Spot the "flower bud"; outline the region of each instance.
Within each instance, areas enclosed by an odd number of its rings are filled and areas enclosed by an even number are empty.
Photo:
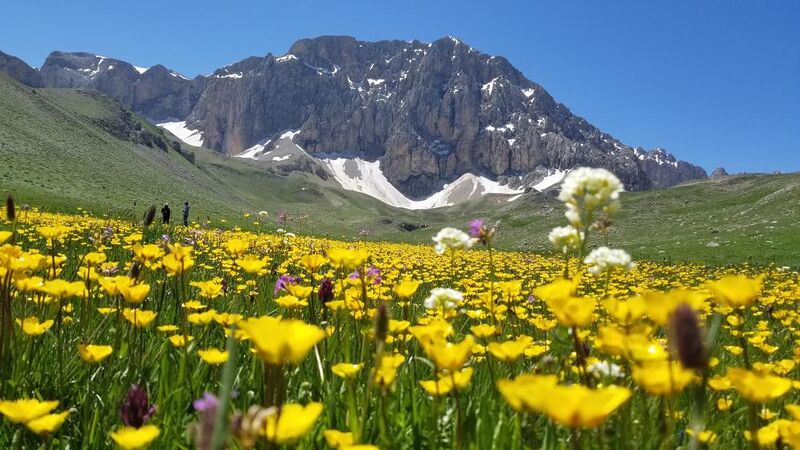
[[[707,368],[709,363],[709,357],[705,341],[704,332],[699,319],[698,313],[688,305],[684,303],[678,306],[670,316],[669,327],[670,340],[674,351],[678,359],[685,368],[692,369],[703,370]]]
[[[12,196],[8,196],[6,200],[6,218],[9,222],[13,222],[14,221],[16,217],[16,213],[14,200]]]
[[[382,302],[378,305],[374,321],[374,335],[376,342],[385,342],[387,337],[389,317],[388,308],[386,302]]]

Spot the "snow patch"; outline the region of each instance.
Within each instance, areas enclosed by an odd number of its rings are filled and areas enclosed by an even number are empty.
[[[291,158],[293,156],[290,154],[285,154],[287,155],[280,156],[276,156],[272,158],[272,161],[283,161]]]
[[[271,141],[270,139],[263,144],[257,144],[249,148],[234,157],[246,159],[251,159],[255,160],[265,148]]]
[[[536,91],[532,88],[528,89],[521,89],[522,94],[527,98],[531,98],[534,94],[535,92]]]
[[[300,130],[289,130],[280,135],[280,139],[286,139],[293,140],[296,135],[300,133]]]
[[[285,62],[298,59],[295,55],[291,54],[287,54],[287,55],[282,56],[275,59],[276,62]]]
[[[482,86],[481,90],[487,92],[487,95],[491,96],[492,93],[495,88],[495,84],[500,84],[496,81],[499,80],[499,77],[496,77],[489,82],[483,85]]]
[[[443,186],[442,190],[422,200],[413,200],[408,198],[390,183],[381,170],[379,161],[372,162],[360,159],[335,158],[322,160],[343,189],[360,192],[393,206],[406,209],[419,210],[450,206],[480,197],[487,194],[519,195],[523,192],[489,179],[469,173],[463,175],[453,182]]]
[[[563,180],[566,175],[568,171],[556,170],[544,177],[542,181],[533,186],[533,190],[542,191],[555,185],[559,183]]]
[[[177,137],[178,139],[187,144],[198,147],[202,147],[204,139],[202,131],[198,130],[192,130],[187,128],[185,120],[178,122],[163,122],[156,125],[167,130]]]
[[[147,70],[148,72],[149,68],[145,68],[137,66],[133,66],[133,68],[140,74],[144,74]]]
[[[368,84],[371,86],[378,86],[384,83],[386,81],[383,79],[367,79]]]

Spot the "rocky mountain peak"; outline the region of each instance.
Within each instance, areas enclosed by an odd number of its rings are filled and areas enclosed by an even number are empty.
[[[627,146],[555,101],[543,87],[528,79],[504,57],[484,54],[455,37],[444,37],[429,43],[395,40],[364,42],[348,36],[323,36],[296,41],[285,54],[250,57],[217,70],[212,75],[191,80],[161,65],[142,71],[125,62],[86,53],[52,53],[42,68],[43,83],[48,86],[93,88],[112,96],[125,105],[155,121],[180,121],[190,134],[201,135],[204,146],[233,156],[292,131],[292,141],[313,157],[325,158],[334,155],[379,162],[382,173],[393,186],[410,198],[424,198],[467,173],[519,185],[579,166],[605,167],[618,175],[630,190],[669,186],[689,179],[707,177],[703,169],[678,160],[663,149],[646,150]]]

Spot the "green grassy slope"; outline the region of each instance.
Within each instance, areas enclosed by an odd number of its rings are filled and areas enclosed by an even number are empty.
[[[411,211],[392,208],[364,195],[341,190],[332,183],[306,173],[280,174],[267,165],[226,157],[213,152],[182,146],[184,152],[193,154],[193,163],[169,146],[175,138],[128,111],[109,98],[95,92],[76,90],[30,89],[0,74],[0,195],[13,194],[19,202],[61,211],[75,211],[77,207],[124,217],[139,217],[147,205],[170,202],[177,217],[180,203],[190,200],[195,218],[227,219],[231,223],[248,226],[241,213],[267,210],[273,217],[278,209],[288,212],[289,230],[354,240],[365,229],[371,239],[425,242],[442,226],[464,226],[469,219],[479,217],[502,222],[497,244],[506,249],[548,251],[547,233],[552,227],[563,224],[563,208],[553,195],[533,193],[509,204],[505,198],[491,197],[455,207],[430,211]],[[722,264],[749,261],[760,264],[800,265],[800,174],[778,175],[744,175],[687,184],[663,190],[622,194],[623,206],[610,237],[611,245],[624,247],[636,257],[661,260],[689,260]],[[138,131],[168,144],[165,149],[130,138]]]

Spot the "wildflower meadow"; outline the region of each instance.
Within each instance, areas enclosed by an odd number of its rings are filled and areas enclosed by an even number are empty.
[[[800,348],[797,301],[800,297],[800,277],[789,268],[634,261],[609,238],[623,185],[606,170],[584,168],[569,172],[559,191],[565,210],[564,225],[536,239],[553,243],[549,254],[498,251],[492,241],[504,228],[487,217],[433,232],[429,246],[363,240],[339,241],[260,226],[219,229],[207,223],[168,227],[154,222],[155,208],[136,222],[87,214],[62,215],[21,208],[8,198],[0,240],[0,448],[247,449],[307,448],[362,449],[545,449],[800,448]]]

